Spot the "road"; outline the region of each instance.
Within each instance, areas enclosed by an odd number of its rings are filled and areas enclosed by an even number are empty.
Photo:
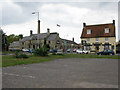
[[[114,59],[79,59],[75,58],[73,59],[59,59],[47,62],[34,64],[22,65],[8,67],[4,67],[2,72],[3,78],[3,85],[2,83],[3,88],[117,88],[118,86],[118,60]]]

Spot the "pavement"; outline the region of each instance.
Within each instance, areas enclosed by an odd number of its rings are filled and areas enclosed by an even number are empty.
[[[2,76],[3,74],[2,81],[3,79],[2,84],[3,88],[118,88],[118,60],[116,59],[88,59],[76,58],[72,59],[68,58],[69,59],[57,59],[52,61],[41,63],[34,64],[22,65],[6,67],[2,68]]]

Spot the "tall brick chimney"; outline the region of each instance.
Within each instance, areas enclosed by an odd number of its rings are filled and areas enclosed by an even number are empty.
[[[86,27],[86,23],[83,23],[83,27]]]
[[[38,34],[40,34],[40,20],[38,20]]]
[[[72,39],[73,43],[74,41],[74,36]]]
[[[47,33],[49,36],[50,32],[50,29],[48,27],[47,29]]]
[[[115,25],[115,20],[113,20],[113,24]]]
[[[30,30],[30,36],[34,33],[32,32],[34,31]]]

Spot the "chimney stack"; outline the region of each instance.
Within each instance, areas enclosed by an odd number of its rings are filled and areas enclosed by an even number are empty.
[[[50,32],[50,29],[48,27],[47,29],[47,33],[49,36]]]
[[[73,43],[74,41],[74,36],[72,39]]]
[[[40,20],[38,20],[38,34],[40,34]]]
[[[115,25],[115,20],[113,20],[113,25]]]
[[[32,32],[34,31],[30,30],[30,36],[34,33]]]
[[[86,27],[86,23],[83,23],[83,27]]]

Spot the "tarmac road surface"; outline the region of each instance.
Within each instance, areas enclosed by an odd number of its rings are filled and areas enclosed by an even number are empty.
[[[116,59],[87,59],[77,58],[72,59],[68,58],[70,59],[57,59],[52,61],[41,63],[34,64],[22,65],[8,67],[4,67],[2,70],[3,80],[2,84],[3,88],[118,88],[118,60]]]

